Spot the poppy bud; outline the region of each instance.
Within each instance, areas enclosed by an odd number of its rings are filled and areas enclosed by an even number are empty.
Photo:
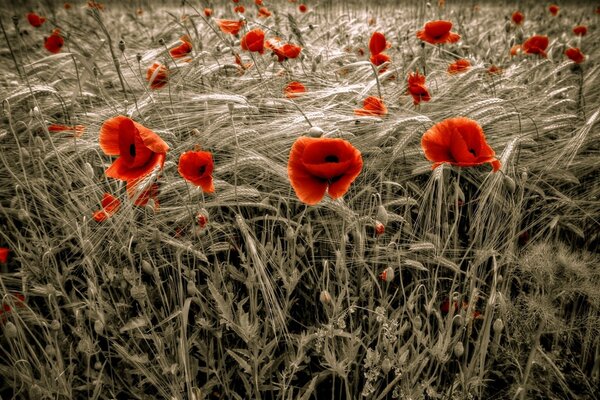
[[[94,322],[94,331],[99,335],[103,335],[104,329],[104,323],[99,319]]]
[[[505,24],[504,28],[506,33],[510,32],[512,26],[510,21],[506,21]]]
[[[188,281],[187,286],[187,292],[188,296],[195,296],[199,294],[199,291],[193,281]]]
[[[296,235],[294,230],[290,225],[286,230],[285,234],[286,238],[286,240],[291,241],[295,239]]]
[[[268,254],[273,252],[274,250],[273,242],[269,241],[264,245],[265,252],[268,253]]]
[[[147,298],[147,293],[145,285],[141,284],[139,285],[135,285],[131,287],[130,292],[132,298],[138,301],[141,301]]]
[[[228,108],[230,113],[232,113],[234,110],[234,104],[232,103],[227,103]]]
[[[93,179],[95,174],[93,168],[89,162],[85,162],[87,163],[84,163],[84,172],[87,178],[88,177],[89,179]]]
[[[296,248],[296,253],[298,257],[302,257],[306,254],[306,250],[304,246],[300,244]]]
[[[154,269],[152,265],[147,261],[143,259],[141,263],[142,271],[150,275],[153,275],[155,270]]]
[[[460,327],[461,325],[462,327],[464,323],[464,319],[462,315],[458,314],[453,318],[453,324]]]
[[[320,300],[322,304],[329,304],[332,302],[332,298],[330,294],[327,290],[322,290],[320,294],[319,299]]]
[[[17,15],[13,15],[12,18],[13,23],[15,27],[18,27],[19,23],[19,17]]]
[[[121,52],[124,52],[125,48],[125,42],[121,39],[118,44],[118,47]]]
[[[514,194],[516,187],[515,181],[510,177],[508,175],[504,175],[504,181],[503,179],[504,186],[506,189],[510,194]]]
[[[379,221],[375,221],[375,232],[377,236],[379,236],[385,233],[385,225]]]
[[[323,129],[319,127],[315,126],[314,126],[310,128],[308,132],[308,136],[315,138],[321,137],[324,133]]]
[[[416,330],[420,330],[422,327],[422,321],[420,316],[416,316],[413,322],[413,326]]]
[[[379,278],[383,281],[387,282],[387,283],[391,282],[394,278],[395,274],[394,269],[390,266],[380,273]]]
[[[382,371],[384,374],[388,374],[391,369],[391,362],[389,358],[387,356],[382,362],[381,367]]]
[[[523,41],[523,32],[520,30],[518,30],[515,34],[515,38],[517,43],[522,43]]]
[[[94,369],[99,371],[102,367],[102,363],[100,361],[96,361],[94,364]]]
[[[5,337],[9,339],[16,338],[18,333],[16,327],[13,322],[9,321],[5,325],[4,329]]]
[[[311,72],[314,73],[317,71],[317,64],[314,59],[311,65]]]
[[[455,345],[453,350],[455,355],[460,358],[464,353],[464,346],[462,342],[457,342]]]
[[[378,208],[376,218],[379,221],[384,225],[387,225],[388,221],[388,215],[387,211],[383,205],[380,205]]]
[[[308,26],[310,30],[314,30],[315,27],[313,26],[315,25],[309,24],[309,26]]]
[[[497,335],[503,330],[504,326],[502,319],[498,318],[494,321],[493,328],[493,330],[496,335]]]
[[[30,154],[28,150],[24,147],[23,146],[20,150],[21,155],[23,162],[28,163],[30,159]]]
[[[55,319],[51,321],[50,328],[53,331],[57,331],[61,328],[61,324],[60,323],[58,320]]]

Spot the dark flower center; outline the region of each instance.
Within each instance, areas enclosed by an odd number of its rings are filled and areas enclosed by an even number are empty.
[[[135,157],[136,155],[136,151],[135,144],[131,143],[133,144],[130,144],[129,148],[129,152],[131,156],[131,157]]]
[[[476,157],[476,153],[474,149],[469,149],[468,151],[475,157]]]
[[[339,162],[339,158],[335,155],[327,155],[325,158],[325,162],[337,163]]]
[[[199,171],[200,176],[204,175],[206,168],[206,167],[207,166],[203,165],[199,168],[198,172]]]

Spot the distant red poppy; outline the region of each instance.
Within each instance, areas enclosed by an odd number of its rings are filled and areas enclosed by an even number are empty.
[[[369,41],[369,50],[371,54],[370,60],[372,64],[378,66],[383,64],[391,60],[389,56],[382,52],[386,49],[390,47],[384,35],[380,32],[374,32],[371,37]],[[384,70],[379,71],[384,73]]]
[[[102,201],[101,200],[102,209],[98,210],[93,213],[93,217],[96,222],[102,222],[106,220],[112,216],[117,212],[121,205],[120,200],[109,193],[104,193]]]
[[[85,126],[81,125],[70,126],[59,124],[52,124],[48,126],[48,131],[51,132],[72,132],[69,136],[73,137],[78,138],[82,136],[85,130]]]
[[[554,4],[551,4],[548,9],[553,16],[555,16],[559,13],[560,7]]]
[[[450,31],[452,27],[452,22],[443,20],[438,20],[432,21],[426,23],[423,30],[419,30],[416,35],[420,39],[424,41],[432,44],[449,43],[455,43],[460,39],[460,35],[457,34]]]
[[[500,74],[503,72],[502,68],[498,67],[495,65],[491,65],[487,70],[489,74]]]
[[[153,65],[148,68],[147,73],[146,79],[150,84],[151,89],[159,89],[165,86],[168,82],[168,76],[169,72],[166,66],[158,62],[154,62]]]
[[[24,307],[25,295],[18,293],[11,293],[6,295],[3,300],[0,309],[0,322],[2,323],[6,321],[6,315],[10,314],[12,310],[10,305],[4,302],[4,299],[7,299],[9,295],[13,303],[18,307]]]
[[[511,47],[510,52],[511,57],[515,56],[521,53],[522,49],[522,46],[518,44]]]
[[[304,4],[300,4],[299,7],[299,11],[303,13],[306,13],[308,11],[308,7]]]
[[[254,1],[257,6],[262,6],[263,4],[263,0],[256,0]]]
[[[488,145],[483,131],[478,123],[470,119],[463,117],[447,119],[438,123],[424,133],[421,142],[421,146],[427,159],[433,162],[432,170],[444,163],[465,167],[480,165],[486,163],[492,164],[493,171],[497,171],[501,166],[500,161],[496,159],[494,150]]]
[[[383,101],[379,98],[375,96],[370,96],[365,98],[363,102],[363,108],[357,109],[354,110],[354,114],[358,116],[383,116],[387,114],[388,110]]]
[[[65,10],[71,9],[71,4],[67,2],[68,3],[64,3],[64,9],[67,9]]]
[[[512,15],[512,20],[516,25],[520,25],[523,21],[524,19],[524,15],[519,11],[515,11]]]
[[[421,75],[417,72],[413,73],[415,74],[409,73],[408,78],[408,93],[413,96],[414,105],[418,105],[422,101],[429,102],[431,98],[427,88],[425,85],[425,76]]]
[[[50,53],[56,54],[60,52],[64,44],[64,40],[60,34],[60,29],[55,29],[49,37],[45,38],[44,42],[44,46]]]
[[[306,204],[313,205],[321,201],[327,191],[332,199],[336,199],[344,195],[361,171],[363,164],[361,153],[348,141],[338,138],[313,138],[304,136],[297,139],[291,150],[288,163],[288,175],[292,186],[299,199]]]
[[[568,48],[565,52],[565,53],[569,59],[571,59],[574,63],[578,64],[582,63],[585,59],[585,55],[583,54],[579,48]]]
[[[7,263],[8,259],[8,256],[10,252],[10,249],[5,247],[0,247],[0,263]]]
[[[469,60],[465,59],[458,59],[453,63],[448,66],[448,73],[453,74],[461,73],[467,71],[471,66],[471,64]]]
[[[301,83],[296,81],[292,81],[285,87],[284,92],[286,97],[289,98],[293,98],[298,97],[298,95],[306,92],[307,91],[305,86]]]
[[[547,36],[538,35],[534,35],[525,41],[522,46],[523,51],[528,54],[538,54],[546,59],[547,55],[545,51],[548,46],[549,40]]]
[[[301,52],[302,48],[296,45],[288,43],[283,43],[280,39],[274,38],[266,41],[265,43],[265,47],[273,52],[278,57],[278,61],[282,62],[289,59],[297,58]]]
[[[45,17],[41,17],[37,14],[33,12],[31,12],[26,15],[28,21],[33,27],[37,28],[41,26],[46,20],[46,18]]]
[[[186,180],[197,186],[201,187],[204,192],[210,193],[214,192],[214,189],[212,173],[214,168],[214,164],[211,152],[201,151],[189,151],[182,154],[179,159],[178,170],[179,174]]]
[[[192,50],[192,46],[190,38],[188,35],[184,35],[179,39],[182,43],[169,51],[170,55],[175,59],[177,59],[185,57],[190,54]]]
[[[104,10],[104,5],[101,3],[91,0],[89,1],[88,2],[88,7],[92,9],[96,9],[100,11]]]
[[[264,53],[264,40],[265,34],[263,30],[259,28],[256,28],[247,32],[242,38],[240,42],[241,48],[248,51],[255,52],[262,54]]]
[[[211,17],[211,16],[213,12],[214,11],[210,8],[205,8],[204,11],[205,16],[207,17]]]
[[[100,147],[106,155],[119,156],[105,172],[106,176],[125,181],[138,180],[148,175],[156,168],[162,168],[166,157],[166,153],[169,149],[168,145],[155,133],[149,129],[125,116],[120,115],[104,122],[100,130],[99,139]]]
[[[223,33],[228,33],[233,35],[237,35],[242,27],[246,22],[242,20],[231,20],[219,19],[215,19],[215,21]]]
[[[587,33],[587,26],[583,25],[578,25],[577,27],[576,25],[573,29],[574,34],[578,36],[585,36]]]
[[[258,11],[258,17],[263,18],[267,18],[271,16],[273,14],[265,7],[260,7]]]
[[[596,14],[600,14],[600,6],[598,6],[595,11]]]
[[[245,7],[240,5],[241,6],[237,6],[234,8],[234,12],[241,13],[245,13]]]
[[[239,3],[239,0],[232,0],[234,4],[235,3]]]

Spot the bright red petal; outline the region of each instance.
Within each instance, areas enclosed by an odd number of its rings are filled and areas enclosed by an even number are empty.
[[[374,32],[371,37],[369,43],[369,48],[372,55],[376,55],[384,51],[386,47],[386,40],[384,35],[380,32]]]

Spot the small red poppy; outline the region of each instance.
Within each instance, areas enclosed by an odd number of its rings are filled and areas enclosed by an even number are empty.
[[[100,147],[106,155],[119,156],[105,172],[106,176],[125,181],[138,180],[148,175],[157,168],[162,168],[169,147],[158,135],[149,129],[125,116],[120,115],[104,122],[100,130],[99,139]]]
[[[538,35],[534,35],[525,41],[522,46],[523,51],[528,54],[538,54],[546,59],[547,55],[545,51],[549,44],[549,40],[547,36]]]
[[[520,25],[523,21],[524,19],[524,15],[519,11],[515,11],[512,15],[512,20],[516,25]]]
[[[153,65],[148,68],[147,73],[146,79],[150,84],[151,89],[159,89],[163,87],[167,84],[168,80],[168,74],[169,72],[166,66],[156,61]]]
[[[503,71],[502,68],[498,67],[495,65],[491,65],[487,70],[489,74],[502,74]]]
[[[578,64],[582,63],[585,59],[585,55],[583,54],[579,48],[568,48],[565,52],[565,53],[569,59],[571,59],[574,63]]]
[[[188,35],[184,35],[179,39],[182,43],[169,51],[170,55],[175,59],[177,59],[185,57],[192,51],[192,46],[190,38]]]
[[[241,13],[245,13],[245,7],[240,5],[241,6],[237,6],[234,8],[234,12]]]
[[[554,4],[551,4],[548,9],[553,16],[555,16],[559,13],[560,7]]]
[[[208,223],[208,216],[206,211],[204,210],[198,213],[196,218],[198,224],[201,229],[205,228]]]
[[[214,11],[210,8],[205,8],[204,11],[205,16],[207,17],[211,17],[211,16],[213,12]]]
[[[91,0],[92,1],[88,1],[88,7],[92,9],[96,9],[100,11],[104,10],[104,5],[101,3]]]
[[[448,73],[453,74],[461,73],[467,71],[471,66],[471,64],[469,60],[465,59],[458,59],[453,63],[448,66]]]
[[[159,206],[158,196],[159,192],[159,187],[158,183],[152,183],[147,186],[143,185],[142,178],[137,180],[132,180],[127,182],[126,189],[129,198],[134,200],[134,205],[142,207],[147,205],[151,199],[154,204],[154,211],[158,210]]]
[[[259,28],[256,28],[247,32],[242,38],[240,42],[241,48],[248,51],[255,52],[262,54],[264,53],[264,40],[265,34],[263,30]]]
[[[211,152],[201,151],[189,151],[184,153],[180,157],[178,167],[179,174],[186,180],[197,186],[201,187],[204,192],[210,193],[214,192],[214,189],[212,173],[214,169],[214,164]]]
[[[452,22],[443,20],[438,20],[432,21],[426,23],[423,30],[419,30],[416,35],[420,39],[424,41],[432,44],[449,43],[455,43],[460,39],[460,35],[457,34],[450,31],[452,27]]]
[[[215,19],[215,21],[223,33],[228,33],[233,35],[237,35],[242,27],[245,23],[243,20],[231,20],[219,19]]]
[[[70,126],[59,124],[52,124],[48,126],[48,131],[51,132],[71,132],[70,137],[73,137],[78,138],[82,136],[85,130],[85,126],[81,125]]]
[[[303,13],[306,13],[308,11],[308,7],[304,4],[300,4],[299,7],[299,11]]]
[[[307,91],[305,86],[301,83],[296,81],[292,81],[285,87],[284,92],[286,97],[289,98],[293,98],[298,97],[298,95],[306,92]]]
[[[68,3],[64,3],[64,9],[71,9],[71,4],[67,2]]]
[[[5,247],[0,247],[0,263],[7,263],[8,259],[8,256],[10,252],[10,249]]]
[[[387,114],[388,110],[383,101],[379,98],[375,96],[368,96],[363,102],[363,108],[357,109],[354,110],[354,114],[358,116],[383,116]]]
[[[495,172],[501,167],[500,161],[496,159],[494,150],[488,145],[482,128],[473,120],[463,117],[447,119],[438,123],[424,133],[421,142],[421,146],[427,159],[433,162],[432,170],[444,163],[465,167],[480,165],[486,163],[490,163]]]
[[[45,38],[44,46],[50,53],[56,54],[60,52],[64,44],[64,40],[60,34],[60,29],[55,29],[49,37]]]
[[[409,73],[408,78],[408,93],[412,96],[414,101],[414,105],[418,105],[422,101],[429,102],[431,98],[427,88],[425,85],[425,76],[421,75],[417,72],[413,74]]]
[[[375,226],[375,233],[378,237],[379,236],[385,233],[385,226],[382,222],[378,221],[376,221]],[[386,271],[385,270],[382,274],[386,273]],[[383,280],[386,280],[384,276]]]
[[[306,204],[313,205],[321,201],[327,191],[332,199],[338,199],[345,194],[362,169],[363,163],[360,151],[347,141],[339,138],[321,138],[299,137],[293,145],[290,154],[288,164],[288,175],[292,186],[299,199]]]
[[[256,0],[254,1],[257,6],[262,6],[263,4],[263,0]]]
[[[595,11],[596,14],[600,14],[600,6],[598,6]]]
[[[585,36],[587,33],[587,26],[583,25],[578,25],[577,27],[576,25],[573,29],[574,34],[578,36]]]
[[[273,14],[265,7],[260,7],[258,11],[258,17],[263,18],[267,18],[271,16]]]
[[[101,200],[102,209],[98,210],[93,213],[93,217],[96,222],[103,222],[109,218],[117,212],[121,205],[120,200],[109,193],[104,193],[102,201]]]
[[[46,20],[46,18],[45,17],[41,17],[37,14],[33,12],[31,12],[26,15],[28,21],[33,27],[37,28],[41,26]]]
[[[518,44],[511,47],[510,52],[511,57],[515,56],[521,53],[522,49],[522,46]]]
[[[288,43],[283,43],[279,38],[275,38],[265,41],[265,47],[271,50],[278,57],[278,61],[282,62],[288,59],[293,59],[298,57],[302,49],[302,48],[296,45]]]

